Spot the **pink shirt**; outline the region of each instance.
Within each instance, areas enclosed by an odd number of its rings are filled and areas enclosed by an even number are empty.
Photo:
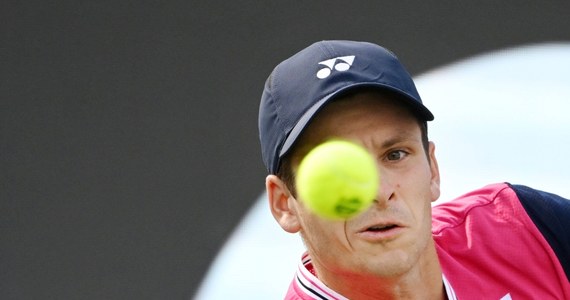
[[[537,227],[526,212],[513,189],[508,184],[494,184],[465,195],[455,200],[433,207],[432,231],[441,265],[459,300],[475,299],[570,299],[570,284],[556,255]]]
[[[502,300],[517,299],[570,299],[570,283],[555,253],[526,212],[513,189],[507,184],[494,184],[470,193],[452,201],[443,203],[433,207],[432,233],[444,275],[443,280],[448,299],[498,299]],[[316,276],[309,255],[304,253],[295,276],[284,299],[348,299],[324,285]]]

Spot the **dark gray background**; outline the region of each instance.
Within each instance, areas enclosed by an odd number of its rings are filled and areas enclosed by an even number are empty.
[[[484,51],[527,43],[570,40],[570,1],[479,1],[475,2],[381,1],[279,1],[17,1],[5,0],[0,3],[0,233],[0,299],[186,299],[192,296],[221,245],[263,189],[265,171],[261,161],[257,135],[257,112],[259,99],[265,79],[277,63],[312,42],[324,39],[349,39],[373,41],[394,50],[414,74]]]

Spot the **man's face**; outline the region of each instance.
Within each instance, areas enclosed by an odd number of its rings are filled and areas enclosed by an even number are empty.
[[[425,258],[433,246],[431,236],[431,202],[439,198],[439,174],[433,151],[434,145],[430,144],[429,161],[423,146],[420,128],[414,116],[397,101],[378,93],[368,92],[354,95],[349,98],[332,102],[323,109],[304,132],[299,145],[310,145],[302,148],[308,149],[332,138],[341,138],[357,142],[365,147],[375,156],[380,176],[380,189],[373,206],[360,215],[346,221],[333,221],[320,218],[307,210],[300,198],[295,203],[301,234],[312,258],[320,277],[327,273],[354,276],[367,275],[390,277],[405,273],[418,264],[429,263]],[[296,170],[302,156],[297,153],[293,159],[293,170]]]

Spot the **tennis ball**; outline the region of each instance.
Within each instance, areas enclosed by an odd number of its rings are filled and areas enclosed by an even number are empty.
[[[375,160],[367,150],[361,146],[351,142],[342,140],[333,140],[321,144],[310,151],[302,160],[297,171],[296,180],[297,190],[301,200],[315,214],[328,219],[341,220],[350,218],[367,209],[375,199],[379,185],[379,176]]]

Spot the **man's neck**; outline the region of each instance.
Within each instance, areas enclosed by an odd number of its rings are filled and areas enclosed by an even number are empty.
[[[441,300],[446,299],[446,296],[442,278],[440,273],[439,278],[433,277],[418,279],[413,279],[408,276],[401,276],[397,278],[377,278],[351,277],[351,278],[336,276],[327,280],[326,278],[321,279],[325,284],[337,292],[350,299],[428,299]]]
[[[324,268],[320,268],[317,261],[312,260],[318,277],[325,285],[346,297],[350,299],[430,299],[439,300],[446,299],[446,295],[443,280],[443,276],[435,248],[432,244],[418,262],[409,270],[400,274],[387,277],[371,275],[353,274],[340,274],[327,272]]]

